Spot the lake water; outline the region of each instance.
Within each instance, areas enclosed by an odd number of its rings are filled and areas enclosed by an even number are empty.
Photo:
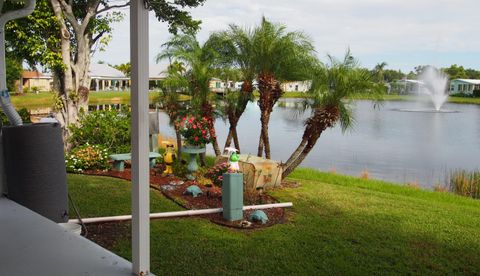
[[[354,106],[355,126],[344,134],[338,126],[325,131],[301,166],[356,176],[360,176],[363,170],[367,170],[370,178],[381,179],[401,183],[417,183],[426,188],[430,188],[438,184],[444,184],[447,173],[452,169],[460,168],[471,170],[480,168],[480,105],[445,104],[444,109],[460,111],[456,113],[428,113],[395,111],[395,109],[408,109],[418,107],[416,103],[388,101],[375,110],[370,101],[355,101]],[[272,159],[285,161],[297,146],[303,133],[303,123],[308,114],[300,114],[295,107],[299,100],[285,100],[276,106],[272,114],[269,128],[270,132]],[[239,123],[238,130],[242,153],[256,154],[260,129],[260,111],[256,103],[250,103]],[[223,147],[228,129],[228,123],[217,119],[216,127],[220,147]],[[173,136],[173,131],[169,128],[167,114],[161,114],[161,132]],[[209,152],[213,152],[210,145]]]

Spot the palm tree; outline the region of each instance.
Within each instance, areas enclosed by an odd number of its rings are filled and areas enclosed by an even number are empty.
[[[331,56],[328,56],[329,61],[328,65],[318,67],[314,72],[311,90],[308,92],[311,97],[305,100],[305,107],[310,109],[311,115],[305,122],[305,129],[300,143],[287,161],[283,165],[284,171],[282,177],[285,178],[302,162],[312,149],[323,132],[339,123],[343,131],[352,126],[353,120],[351,106],[348,97],[356,93],[369,93],[377,99],[381,99],[382,92],[381,85],[373,81],[371,75],[367,70],[358,68],[358,63],[348,50],[343,61],[339,61]]]
[[[219,54],[219,65],[229,71],[236,71],[240,72],[242,83],[239,94],[235,92],[227,93],[224,99],[224,111],[229,122],[229,132],[225,143],[225,147],[230,147],[233,138],[234,146],[240,151],[240,146],[237,131],[237,126],[240,119],[246,108],[248,102],[253,101],[253,87],[252,83],[255,77],[256,64],[254,63],[253,56],[254,49],[253,42],[253,31],[249,29],[245,29],[231,23],[228,30],[211,34],[207,44]]]
[[[378,81],[382,83],[385,81],[384,74],[385,69],[388,64],[385,62],[380,62],[382,63],[378,63],[374,68],[374,73],[376,76]]]
[[[215,120],[215,112],[213,106],[214,99],[209,87],[209,83],[214,74],[214,64],[216,57],[216,52],[204,45],[200,45],[193,35],[187,34],[174,36],[171,40],[163,45],[164,49],[157,57],[157,62],[164,59],[168,59],[176,61],[183,62],[187,68],[185,77],[188,81],[188,90],[192,97],[192,104],[194,108],[201,116],[206,117],[209,123],[210,135],[213,139],[212,143],[216,156],[221,154],[216,137],[214,124]]]
[[[170,121],[170,125],[174,128],[176,136],[178,156],[181,156],[182,148],[182,144],[179,126],[177,122],[185,115],[185,110],[184,105],[180,103],[179,96],[179,92],[182,92],[188,85],[188,80],[184,77],[185,71],[182,63],[175,61],[169,65],[167,71],[167,75],[166,79],[162,82],[161,87],[162,93],[160,96],[158,101],[163,104],[162,106],[169,117]]]
[[[264,150],[266,159],[271,157],[268,131],[269,119],[274,105],[284,93],[280,86],[280,81],[285,80],[306,80],[310,69],[317,61],[314,55],[314,48],[311,39],[303,33],[297,31],[291,32],[287,32],[285,26],[280,24],[274,24],[263,18],[261,24],[253,30],[252,39],[252,52],[250,58],[252,63],[255,64],[255,70],[260,96],[258,102],[261,112],[261,131],[257,156],[262,156]]]

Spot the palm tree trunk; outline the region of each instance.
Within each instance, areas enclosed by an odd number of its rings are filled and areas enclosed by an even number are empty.
[[[312,144],[308,143],[304,148],[297,158],[291,163],[291,165],[285,168],[282,174],[282,179],[286,178],[290,173],[294,171],[294,169],[300,165],[309,153],[315,144],[317,140],[320,135],[319,134],[316,140],[312,141]]]
[[[201,153],[199,154],[200,164],[203,167],[207,166],[206,165],[206,155],[205,153]]]
[[[261,72],[258,77],[258,85],[260,96],[258,102],[261,112],[261,137],[259,143],[258,152],[258,156],[261,157],[262,155],[262,148],[265,152],[265,158],[270,159],[270,146],[268,132],[268,125],[271,113],[275,104],[278,100],[284,93],[280,86],[279,82],[275,78],[272,73],[265,72]]]
[[[233,138],[235,147],[238,151],[239,155],[240,153],[240,146],[238,137],[237,132],[236,125],[235,128],[233,130]]]
[[[233,132],[231,128],[232,127],[230,127],[226,140],[224,147],[224,149],[228,147],[230,147],[233,136]]]
[[[284,170],[282,175],[282,179],[288,176],[295,168],[299,166],[309,153],[314,146],[321,135],[327,128],[333,127],[338,120],[339,116],[339,111],[337,106],[326,106],[328,107],[319,108],[315,110],[311,117],[307,119],[304,133],[302,137],[302,141],[295,151],[284,166],[283,165]],[[302,150],[302,144],[304,145]],[[299,154],[297,152],[301,150]]]
[[[297,159],[300,154],[303,150],[305,146],[307,143],[307,139],[302,139],[301,143],[300,143],[296,149],[291,155],[288,160],[284,163],[283,167],[287,168],[288,167],[289,167],[294,160]]]
[[[212,142],[212,145],[216,156],[220,156],[221,155],[221,151],[218,144],[218,141],[215,137]]]
[[[264,148],[263,137],[261,133],[260,134],[258,148],[257,155],[258,157],[262,157],[263,155]]]
[[[269,122],[270,114],[266,112],[264,113],[266,114],[262,114],[262,121],[261,119],[262,127],[261,134],[262,136],[265,154],[265,158],[268,159],[272,158],[271,157],[269,138],[268,130],[269,128]]]
[[[175,128],[176,139],[177,147],[178,158],[181,159],[182,147],[182,141],[180,132],[177,126],[173,127]]]

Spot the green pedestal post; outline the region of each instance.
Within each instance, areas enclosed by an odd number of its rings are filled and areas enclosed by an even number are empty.
[[[223,218],[229,221],[243,220],[243,173],[223,173],[222,190],[222,198],[223,214]]]
[[[188,162],[187,169],[189,172],[188,176],[187,174],[187,179],[192,180],[196,179],[194,174],[198,169],[198,165],[196,159],[197,154],[204,153],[206,152],[206,148],[200,146],[196,147],[192,146],[184,146],[181,151],[188,154]]]

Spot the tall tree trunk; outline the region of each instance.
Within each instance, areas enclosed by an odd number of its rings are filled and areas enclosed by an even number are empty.
[[[314,146],[320,134],[319,134],[316,139],[311,142],[313,143],[307,143],[307,144],[303,149],[296,159],[291,163],[291,165],[285,168],[282,174],[282,179],[286,178],[294,169],[300,165],[309,153]]]
[[[282,175],[282,179],[286,178],[294,169],[300,165],[309,153],[314,146],[321,135],[327,128],[333,127],[338,120],[339,116],[339,111],[338,106],[328,106],[315,109],[311,117],[307,119],[303,136],[300,144],[287,161],[283,166],[284,170]]]
[[[212,142],[212,145],[216,156],[220,156],[221,155],[221,151],[219,147],[217,138],[215,137]]]
[[[263,143],[265,153],[265,157],[266,159],[270,159],[271,157],[270,152],[269,133],[268,134],[269,129],[269,125],[270,113],[269,113],[266,112],[261,115],[261,132]]]
[[[259,140],[257,154],[258,157],[262,157],[263,156],[264,146],[263,140],[262,129],[260,135]]]
[[[235,128],[233,130],[233,138],[235,146],[235,147],[238,151],[239,155],[241,150],[240,148],[239,139],[238,140],[237,129],[235,125]]]
[[[302,139],[301,143],[300,143],[296,149],[289,158],[284,164],[283,166],[285,167],[289,167],[293,161],[297,158],[298,158],[299,153],[300,154],[307,143],[307,139]]]
[[[175,131],[177,147],[178,158],[181,159],[182,149],[182,141],[180,132],[179,127],[175,125],[174,127]]]
[[[270,159],[270,147],[268,131],[268,126],[270,117],[273,107],[283,94],[284,93],[280,86],[279,82],[275,78],[272,73],[265,72],[261,72],[258,77],[258,84],[260,95],[258,103],[261,111],[261,130],[257,155],[260,157],[262,156],[262,148],[265,152],[265,158]]]
[[[80,110],[88,111],[88,104],[90,81],[89,73],[90,59],[90,41],[89,37],[85,35],[85,31],[90,21],[95,15],[95,11],[100,1],[96,1],[90,10],[82,21],[78,21],[70,4],[56,0],[50,0],[55,15],[59,23],[62,61],[64,66],[63,70],[57,69],[55,74],[58,79],[59,87],[56,107],[60,113],[56,115],[64,130],[64,139],[67,150],[69,147],[68,139],[70,136],[69,125],[78,123],[79,113]],[[71,48],[71,38],[70,28],[75,35],[76,47]],[[71,24],[67,27],[67,21]],[[72,53],[72,49],[74,50],[74,56]]]
[[[232,127],[230,126],[228,134],[225,142],[224,149],[231,146],[231,142],[233,138],[233,134]]]
[[[209,133],[212,140],[212,145],[216,156],[222,155],[219,147],[215,129],[215,124],[214,126],[215,121],[213,109],[213,107],[210,103],[206,102],[205,102],[200,106],[201,110],[201,114],[202,116],[207,118],[209,126]]]

